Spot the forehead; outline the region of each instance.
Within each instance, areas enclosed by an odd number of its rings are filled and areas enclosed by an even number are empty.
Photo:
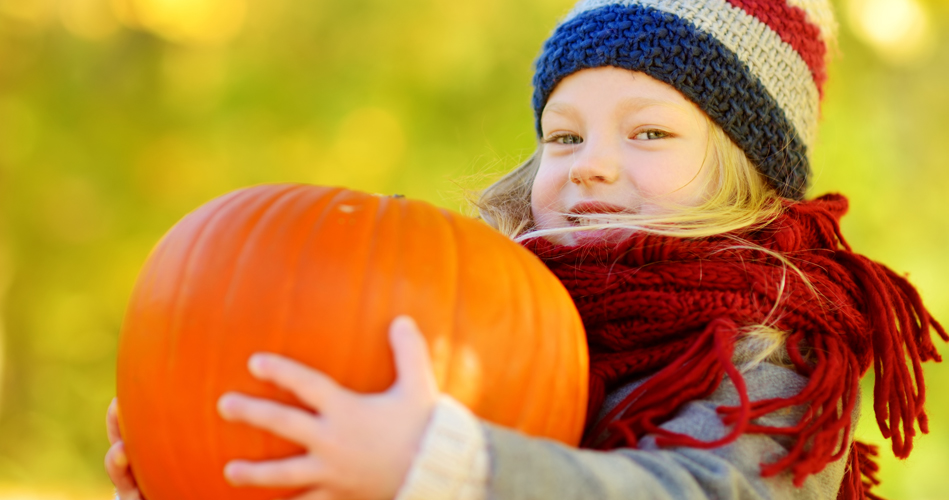
[[[645,74],[624,69],[607,66],[582,70],[566,77],[555,87],[544,109],[543,115],[549,112],[561,114],[577,106],[606,106],[624,111],[634,111],[651,107],[668,107],[697,112],[698,108],[675,88]]]

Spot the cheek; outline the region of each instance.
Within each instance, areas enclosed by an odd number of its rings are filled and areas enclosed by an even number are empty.
[[[668,196],[670,201],[682,202],[692,198],[704,185],[703,177],[704,171],[705,154],[704,149],[692,148],[655,156],[650,162],[641,164],[637,176],[637,184],[642,195],[649,197]]]
[[[560,197],[563,181],[542,167],[535,178],[531,190],[531,209],[536,226],[541,229],[555,227],[556,222],[559,218],[559,214],[563,209]]]

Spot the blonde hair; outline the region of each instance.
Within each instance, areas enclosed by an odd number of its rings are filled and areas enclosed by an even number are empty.
[[[517,241],[535,237],[543,237],[559,233],[619,226],[652,233],[680,237],[702,237],[740,232],[765,226],[776,218],[783,209],[782,199],[740,148],[726,134],[723,129],[706,116],[708,122],[709,138],[705,161],[702,168],[709,168],[702,201],[695,206],[663,204],[666,209],[663,214],[611,214],[609,223],[541,230],[536,229],[531,210],[531,189],[540,165],[542,144],[529,159],[482,191],[472,202],[480,218],[503,234]],[[743,342],[748,343],[758,354],[742,368],[747,370],[765,359],[782,364],[786,353],[782,348],[786,334],[772,326],[781,298],[781,292],[765,324],[752,325],[742,328]],[[752,247],[765,252],[802,276],[799,270],[783,256],[751,244],[736,237],[735,249]],[[605,214],[594,214],[601,221]]]

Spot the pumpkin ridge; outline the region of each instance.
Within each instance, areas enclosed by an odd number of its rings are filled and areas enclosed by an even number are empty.
[[[546,329],[533,329],[539,333],[538,342],[551,346],[554,365],[552,372],[554,376],[550,387],[544,387],[543,393],[553,394],[550,397],[560,398],[561,394],[563,377],[559,376],[562,372],[564,367],[563,364],[565,360],[562,352],[565,346],[562,342],[544,342],[547,333]],[[535,318],[540,317],[537,312],[540,302],[536,300],[536,296],[541,293],[547,293],[547,290],[543,290],[538,286],[536,274],[524,272],[530,285],[535,299],[531,301],[535,312]],[[548,433],[552,430],[559,430],[560,426],[556,423],[562,419],[564,415],[556,415],[549,412],[545,414],[544,425],[540,432]],[[533,392],[538,392],[536,385],[531,385]],[[521,264],[520,268],[524,269],[528,266]],[[542,361],[549,363],[550,359],[546,358]],[[526,256],[521,259],[527,260]],[[540,397],[544,397],[541,393]]]
[[[458,227],[458,221],[451,214],[444,211],[440,211],[451,235],[445,242],[452,246],[450,251],[452,266],[451,272],[452,286],[448,287],[454,293],[451,300],[452,308],[451,327],[448,345],[452,347],[452,355],[444,357],[448,363],[454,362],[457,350],[458,333],[462,331],[461,318],[457,311],[463,310],[461,303],[463,295],[462,289],[463,283],[460,274],[464,260],[461,254],[464,250],[459,243],[462,237]],[[444,388],[450,387],[452,370],[445,370],[446,376],[443,384]]]
[[[233,317],[236,310],[242,309],[235,306],[235,293],[239,288],[236,284],[241,283],[248,272],[253,272],[253,266],[247,266],[247,260],[255,254],[255,245],[268,226],[264,222],[275,216],[288,194],[295,190],[300,190],[303,186],[293,185],[273,184],[263,186],[264,193],[253,191],[257,198],[252,209],[231,214],[235,218],[217,233],[218,238],[231,237],[242,242],[237,250],[232,256],[230,270],[218,285],[224,287],[225,293],[220,303],[220,313],[222,320],[214,333],[224,337],[234,334],[227,319]],[[212,403],[216,409],[216,400],[224,393],[216,393],[220,388],[218,373],[219,359],[228,357],[225,353],[207,348],[206,354],[204,394],[210,394],[214,399]],[[212,450],[213,456],[211,463],[223,466],[224,459],[231,454],[225,446],[227,441],[224,437],[227,427],[219,427],[212,424],[219,419],[216,411],[203,412],[208,428],[217,430],[209,433],[217,440]],[[255,440],[261,447],[266,446],[267,436],[261,432],[249,433],[249,439]],[[226,348],[235,344],[232,339],[218,344]],[[206,336],[212,332],[205,332]]]
[[[549,420],[550,415],[544,411],[543,401],[537,401],[543,396],[538,388],[537,365],[541,363],[547,363],[551,354],[548,350],[552,348],[550,342],[543,342],[546,333],[537,328],[532,328],[535,336],[526,343],[534,344],[534,355],[528,358],[530,363],[526,369],[526,375],[524,379],[529,380],[525,392],[520,400],[521,406],[518,417],[518,427],[526,422],[537,422],[541,414],[544,421]],[[531,323],[536,323],[543,315],[537,315],[536,290],[531,279],[531,275],[524,266],[517,262],[517,254],[514,259],[507,259],[503,261],[507,268],[509,273],[518,275],[518,279],[510,280],[509,283],[512,288],[519,288],[520,293],[514,293],[513,295],[521,298],[518,309],[523,310],[529,308],[532,312]],[[530,298],[525,301],[524,297],[529,294]],[[535,433],[541,429],[534,429]],[[523,293],[525,288],[528,293]],[[522,335],[519,330],[517,335]],[[525,303],[529,307],[524,307]]]
[[[175,361],[182,320],[181,307],[182,296],[186,294],[187,284],[195,255],[200,249],[199,243],[211,229],[212,225],[226,212],[228,208],[249,195],[242,196],[235,194],[234,196],[226,200],[207,215],[202,218],[197,232],[192,238],[193,244],[188,247],[185,263],[182,267],[174,288],[174,295],[170,302],[170,311],[172,311],[172,319],[170,327],[171,339],[169,350],[172,354],[162,369],[163,390],[168,391],[166,374],[172,371],[173,362]],[[166,459],[165,463],[172,469],[177,469],[177,462],[173,443],[168,440],[164,440],[162,450]],[[154,413],[163,421],[161,425],[169,428],[169,423],[174,421],[172,413],[166,408],[162,408]],[[188,484],[180,475],[173,475],[176,491],[189,491]]]
[[[312,255],[319,254],[317,250],[320,245],[320,238],[326,235],[331,229],[328,224],[331,215],[341,203],[351,197],[352,193],[342,188],[335,187],[330,189],[328,194],[323,194],[320,199],[326,198],[326,201],[322,204],[323,210],[310,227],[307,239],[302,254],[300,269],[307,269],[307,273],[301,275],[309,275],[314,268],[319,269],[322,263],[310,261]],[[306,309],[318,306],[315,304],[305,304],[297,301],[296,306]],[[313,299],[308,292],[305,298],[307,302]],[[298,281],[298,287],[304,285],[304,281]]]
[[[238,259],[235,259],[230,282],[228,286],[229,298],[225,311],[231,311],[234,306],[230,299],[230,292],[241,279],[247,271],[252,271],[252,267],[243,262],[249,255],[267,254],[267,250],[260,250],[278,240],[283,251],[274,258],[282,259],[294,251],[297,255],[297,263],[302,259],[302,248],[292,245],[293,241],[285,232],[277,229],[291,227],[304,217],[294,207],[313,193],[301,184],[293,185],[288,183],[288,189],[281,190],[275,194],[271,204],[263,209],[256,221],[252,225],[252,230],[248,236],[243,238],[244,244]],[[294,273],[287,273],[283,280],[283,286],[275,286],[270,293],[281,294],[286,299],[277,302],[279,310],[268,316],[268,344],[259,350],[277,353],[286,352],[281,347],[285,338],[290,305],[290,299],[293,295]],[[277,456],[287,451],[277,449],[278,443],[287,441],[269,433],[260,433],[256,435],[260,441],[261,447],[268,456]],[[208,388],[219,387],[215,370],[210,371],[215,375],[209,375]],[[294,447],[302,451],[302,447],[293,442]],[[288,281],[292,283],[288,291],[286,285]],[[277,389],[282,395],[288,391]],[[270,239],[275,231],[277,238]],[[284,185],[274,184],[275,189]],[[214,463],[221,463],[218,458]],[[216,353],[218,359],[222,356]]]
[[[378,278],[378,266],[381,258],[379,250],[387,251],[385,243],[378,233],[378,229],[382,226],[381,222],[388,212],[388,199],[362,194],[359,200],[367,210],[373,209],[372,223],[367,224],[366,234],[369,247],[366,251],[364,265],[359,268],[364,270],[361,275],[358,289],[362,291],[359,295],[358,304],[353,308],[356,313],[356,331],[372,331],[374,326],[368,323],[368,319],[372,317],[371,311],[382,306],[379,302],[380,296],[372,287],[374,280]],[[358,336],[359,343],[351,341],[343,344],[346,360],[342,365],[360,364],[358,360],[371,355],[372,346],[365,346],[366,336]],[[361,388],[367,385],[366,378],[370,374],[364,373],[353,374],[349,382],[353,388]],[[401,218],[392,218],[398,221],[401,229]],[[385,308],[391,309],[391,302]],[[393,245],[395,249],[400,245]],[[384,339],[389,338],[383,334]]]
[[[315,202],[309,202],[307,207],[302,214],[296,213],[296,220],[308,221],[312,219],[310,223],[305,225],[308,229],[305,236],[297,247],[295,263],[288,267],[295,270],[287,276],[292,283],[287,295],[286,304],[277,329],[278,336],[271,344],[272,352],[288,352],[287,345],[287,334],[291,329],[290,320],[297,312],[298,301],[292,300],[301,294],[302,281],[295,278],[305,275],[304,270],[307,265],[311,249],[315,243],[320,228],[327,216],[326,209],[336,197],[321,201],[326,197],[326,193],[313,193],[306,190],[299,198],[315,198]]]

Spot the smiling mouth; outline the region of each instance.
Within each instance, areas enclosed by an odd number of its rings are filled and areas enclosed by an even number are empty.
[[[585,214],[581,215],[568,215],[566,218],[567,222],[572,226],[581,227],[603,225],[613,223],[617,221],[615,217],[608,217],[612,214]]]
[[[589,226],[606,224],[617,221],[614,215],[634,213],[626,207],[604,203],[596,202],[583,202],[572,207],[566,216],[567,222],[572,226]]]

